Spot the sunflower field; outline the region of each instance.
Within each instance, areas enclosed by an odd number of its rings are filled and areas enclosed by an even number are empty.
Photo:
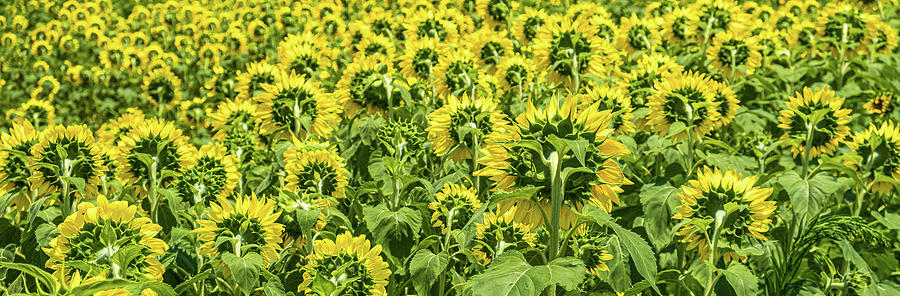
[[[895,0],[597,0],[299,0],[4,0],[0,10],[0,295],[204,296],[357,295],[399,296],[642,295],[708,296],[713,295],[900,295],[900,108],[894,108],[900,98],[900,4]]]

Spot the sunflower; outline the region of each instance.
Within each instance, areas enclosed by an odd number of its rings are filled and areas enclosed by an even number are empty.
[[[709,259],[710,244],[707,238],[714,236],[714,226],[718,224],[720,237],[718,249],[731,250],[715,256],[725,256],[726,263],[732,259],[743,259],[743,255],[732,251],[740,248],[745,239],[767,240],[763,233],[768,231],[772,223],[770,217],[777,209],[775,201],[767,200],[774,191],[770,188],[753,187],[757,180],[756,176],[744,178],[734,170],[722,171],[705,167],[697,171],[697,179],[688,181],[677,195],[681,203],[676,209],[677,213],[671,218],[679,220],[690,220],[677,231],[677,235],[682,237],[681,241],[688,243],[687,250],[698,248],[702,260]]]
[[[716,126],[723,126],[727,125],[733,121],[738,110],[740,101],[738,100],[734,91],[731,87],[724,83],[716,81],[711,81],[710,87],[714,94],[714,100],[718,103],[717,110],[720,116],[716,122]]]
[[[399,102],[400,97],[395,88],[391,87],[391,95],[388,96],[388,87],[383,83],[394,73],[391,63],[381,62],[375,57],[369,56],[360,59],[348,65],[337,85],[337,89],[334,94],[338,102],[342,105],[345,118],[354,118],[361,110],[364,116],[371,116],[377,114],[384,114],[391,104]],[[387,102],[390,98],[394,102]]]
[[[328,44],[323,38],[316,36],[305,42],[281,42],[291,46],[286,49],[282,50],[282,45],[279,45],[279,67],[286,72],[295,72],[301,75],[305,75],[309,78],[318,80],[328,78],[329,70],[333,64],[333,60],[337,54],[332,48],[323,45]]]
[[[898,34],[897,30],[881,20],[877,15],[864,15],[862,16],[866,23],[867,33],[865,44],[868,48],[869,46],[874,53],[885,54],[893,52],[898,46]]]
[[[637,109],[646,107],[647,99],[653,89],[655,89],[655,85],[661,82],[663,77],[673,73],[679,73],[683,70],[682,66],[676,63],[675,58],[659,54],[643,55],[638,61],[636,66],[629,71],[615,76],[622,78],[621,84],[625,85],[633,100],[633,106]],[[636,126],[642,130],[648,130],[646,123],[646,118],[642,117],[636,120]]]
[[[403,31],[395,28],[396,24],[395,23],[396,21],[392,11],[376,6],[363,13],[362,18],[362,22],[370,29],[371,33],[389,38],[390,39],[395,38]]]
[[[789,35],[789,45],[799,48],[798,55],[802,57],[815,57],[819,55],[819,37],[817,33],[820,29],[817,24],[806,20],[805,20],[793,26]]]
[[[249,63],[247,66],[246,72],[238,72],[236,79],[236,85],[234,89],[237,94],[236,99],[245,99],[254,98],[259,94],[264,92],[263,85],[270,84],[274,84],[276,76],[280,75],[281,70],[275,66],[264,62],[257,62],[253,63]]]
[[[329,147],[327,143],[310,142],[304,143],[294,139],[294,145],[284,152],[285,170],[287,174],[284,189],[302,194],[319,194],[336,198],[344,198],[344,191],[348,184],[348,172],[343,158],[339,156],[335,148]]]
[[[306,257],[308,262],[303,268],[303,281],[298,287],[299,292],[311,294],[316,281],[324,280],[330,282],[331,289],[339,289],[341,295],[351,295],[355,296],[370,295],[381,296],[388,295],[385,288],[388,284],[388,279],[391,274],[388,263],[382,257],[382,245],[371,246],[371,242],[363,235],[355,237],[349,232],[344,232],[336,237],[334,241],[327,239],[313,241],[313,253]],[[324,293],[332,293],[331,290]]]
[[[488,211],[483,214],[483,223],[475,223],[476,228],[475,245],[472,249],[472,254],[485,266],[491,263],[497,255],[501,254],[507,250],[524,249],[537,246],[537,235],[533,230],[533,226],[517,222],[514,218],[517,213],[517,208],[514,206],[505,211],[495,212]]]
[[[94,138],[92,133],[85,125],[77,126],[69,126],[55,125],[41,133],[37,143],[31,149],[32,160],[31,171],[35,173],[28,178],[32,189],[42,196],[53,193],[67,185],[70,190],[75,188],[67,178],[76,177],[84,180],[84,191],[75,195],[81,197],[94,197],[97,193],[97,189],[101,184],[100,176],[108,169],[102,164],[100,147],[94,144]]]
[[[519,94],[523,94],[525,89],[529,88],[536,79],[537,72],[533,61],[520,54],[516,53],[508,57],[501,60],[494,74],[494,78],[501,90],[505,92],[511,92],[514,90]]]
[[[584,204],[592,204],[608,212],[612,210],[612,203],[619,204],[618,193],[623,192],[621,185],[632,184],[624,176],[620,167],[615,161],[616,157],[630,154],[626,147],[612,137],[613,130],[609,126],[613,119],[612,110],[600,111],[600,100],[581,110],[577,107],[578,97],[570,97],[560,104],[554,96],[544,110],[537,110],[531,101],[527,104],[525,113],[519,115],[511,133],[500,135],[494,144],[486,146],[482,151],[487,155],[478,161],[486,167],[474,173],[478,176],[486,176],[496,183],[492,190],[512,190],[525,186],[544,186],[535,196],[540,198],[537,203],[524,199],[505,200],[500,203],[500,212],[517,206],[515,221],[537,227],[544,223],[539,206],[550,211],[550,168],[543,155],[550,155],[556,152],[556,147],[548,140],[554,137],[570,141],[589,143],[583,158],[564,155],[558,156],[560,168],[576,167],[587,169],[571,176],[564,185],[564,198],[559,225],[563,229],[567,229],[573,225],[576,219],[576,212],[580,212]],[[534,143],[530,145],[512,145],[521,142]]]
[[[407,42],[404,54],[399,57],[399,65],[402,74],[412,77],[417,77],[426,80],[430,78],[435,67],[439,63],[440,53],[444,51],[446,46],[436,39],[430,38],[420,38],[415,40]]]
[[[104,48],[99,55],[100,64],[107,70],[120,70],[124,69],[128,66],[127,61],[125,58],[125,49],[120,45],[116,43],[108,43]]]
[[[891,113],[893,109],[892,101],[893,97],[892,93],[885,92],[877,95],[870,100],[865,103],[863,107],[866,112],[870,114],[879,115],[879,116]]]
[[[632,14],[630,18],[621,17],[619,32],[616,43],[620,48],[624,48],[628,52],[629,56],[639,51],[644,51],[650,53],[654,52],[655,46],[659,44],[661,39],[657,22],[651,20],[639,18],[636,14]]]
[[[599,37],[608,43],[616,43],[616,38],[619,34],[619,26],[608,16],[595,15],[587,19],[591,26],[597,29],[597,37]]]
[[[468,50],[460,48],[452,49],[448,48],[440,55],[440,61],[434,69],[434,75],[436,79],[434,83],[440,96],[444,96],[459,95],[463,92],[474,92],[474,89],[482,74],[479,70],[477,63],[478,59]]]
[[[731,0],[701,0],[692,4],[691,9],[698,14],[698,20],[695,24],[698,38],[702,39],[711,37],[716,35],[720,32],[731,30],[741,30],[745,28],[745,24],[749,21],[750,15],[746,14],[736,2]]]
[[[510,128],[502,112],[497,108],[497,104],[492,98],[483,96],[471,100],[466,93],[462,97],[450,96],[445,105],[428,115],[429,125],[426,129],[428,133],[428,140],[433,142],[431,147],[436,155],[444,156],[449,154],[449,158],[455,161],[463,161],[472,157],[472,148],[476,145],[483,147],[492,143],[494,139],[501,138]]]
[[[0,134],[0,196],[9,193],[13,193],[12,200],[12,204],[20,211],[25,211],[30,206],[31,202],[30,193],[26,192],[29,187],[28,178],[32,174],[29,166],[31,162],[32,153],[31,147],[38,143],[39,138],[39,134],[28,120],[20,119],[13,122],[12,126],[7,133]]]
[[[441,228],[442,234],[446,234],[449,229],[461,229],[472,217],[477,210],[482,207],[482,203],[478,198],[474,188],[468,188],[463,185],[451,184],[449,183],[444,185],[441,191],[435,194],[435,201],[430,203],[428,207],[433,213],[430,221],[432,226]]]
[[[512,34],[524,47],[536,40],[538,33],[543,25],[547,22],[548,16],[543,9],[536,9],[526,6],[524,13],[519,14],[512,29]]]
[[[513,14],[512,16],[513,11],[517,11],[519,4],[517,1],[507,0],[476,0],[476,7],[477,14],[483,18],[487,25],[491,28],[498,26],[503,25],[512,20]]]
[[[179,104],[182,96],[181,91],[181,80],[168,69],[157,69],[144,76],[143,83],[144,97],[155,105],[164,104],[168,110]]]
[[[261,121],[263,125],[261,129],[267,133],[275,133],[276,139],[288,137],[292,132],[296,136],[303,136],[307,133],[327,139],[340,121],[341,108],[332,95],[324,93],[319,84],[293,72],[289,73],[282,72],[280,76],[275,77],[276,82],[271,85],[263,85],[265,93],[258,96],[260,107],[259,111],[265,114]]]
[[[255,133],[267,134],[273,131],[262,131],[258,129],[262,126],[262,119],[266,117],[266,113],[261,110],[261,106],[248,99],[241,99],[233,100],[228,99],[218,104],[214,113],[210,114],[210,124],[216,132],[213,136],[213,139],[220,140],[226,137],[228,133],[238,131],[245,131]]]
[[[276,222],[282,211],[275,212],[276,202],[263,197],[258,199],[254,192],[251,196],[239,196],[234,198],[234,205],[227,199],[223,197],[217,197],[218,203],[212,202],[209,209],[205,213],[205,219],[197,220],[200,227],[191,232],[199,236],[199,240],[205,242],[200,248],[200,254],[205,257],[214,258],[223,253],[230,253],[240,256],[247,253],[256,253],[262,256],[263,260],[262,265],[266,267],[278,260],[282,240],[281,236],[285,226]],[[224,240],[225,243],[216,243]]]
[[[211,96],[206,97],[197,97],[189,100],[185,100],[180,103],[178,107],[178,116],[179,120],[194,129],[204,128],[208,126],[208,120],[207,115],[211,110],[206,107],[207,99],[211,98]]]
[[[662,29],[662,33],[666,40],[672,42],[679,42],[684,43],[696,39],[696,26],[692,25],[698,21],[698,15],[689,7],[677,7],[671,12],[663,16]]]
[[[134,108],[129,108],[116,119],[112,119],[102,125],[96,132],[98,143],[107,147],[116,147],[118,144],[120,139],[145,120],[145,114],[140,109]]]
[[[720,114],[718,110],[720,102],[716,101],[715,93],[711,87],[711,80],[704,74],[689,72],[680,72],[667,75],[661,82],[655,85],[655,89],[652,91],[647,104],[650,109],[648,119],[653,131],[659,133],[661,137],[668,135],[672,125],[678,123],[686,127],[685,129],[672,136],[672,140],[678,142],[685,140],[689,132],[693,134],[693,141],[701,138],[712,130],[720,119]]]
[[[632,121],[634,117],[630,98],[625,87],[619,86],[612,87],[603,85],[596,87],[588,87],[585,93],[580,95],[579,103],[581,108],[586,108],[592,105],[596,102],[600,102],[596,106],[598,112],[605,110],[611,110],[613,117],[609,127],[615,130],[617,135],[625,135],[636,131],[635,125]]]
[[[855,164],[858,168],[885,176],[900,182],[900,126],[895,126],[894,121],[888,120],[879,126],[872,124],[864,131],[854,135],[852,141],[848,141],[847,144],[855,155],[859,156],[860,162]],[[868,181],[867,186],[870,186],[872,192],[883,195],[891,192],[894,186],[890,182],[882,181],[875,181],[874,174]]]
[[[549,77],[552,82],[571,82],[575,75],[593,74],[600,76],[603,69],[603,57],[598,54],[603,44],[597,34],[596,28],[592,27],[587,21],[579,20],[573,21],[556,17],[551,17],[538,33],[535,43],[535,59],[539,62],[538,67],[542,69],[548,69]]]
[[[850,134],[850,128],[846,125],[850,120],[851,109],[841,109],[844,99],[836,97],[834,91],[827,89],[818,89],[814,90],[807,87],[797,93],[787,101],[787,109],[780,111],[778,127],[782,129],[784,133],[781,139],[786,140],[790,139],[796,141],[792,146],[792,152],[795,157],[808,148],[810,154],[805,156],[812,160],[822,154],[831,155],[837,148]],[[816,122],[810,122],[813,116],[819,117]]]
[[[48,248],[43,249],[46,254],[51,257],[46,263],[46,267],[54,270],[54,275],[58,278],[78,277],[77,273],[93,274],[102,278],[122,278],[132,280],[143,280],[147,279],[161,281],[164,268],[158,258],[166,252],[168,245],[156,236],[163,228],[146,217],[135,217],[138,208],[123,201],[109,202],[105,196],[99,194],[96,205],[86,202],[79,204],[77,212],[70,215],[56,228],[61,234],[51,240]],[[113,256],[120,250],[136,256],[124,266],[117,265],[124,263]],[[66,264],[66,262],[81,262],[81,264]]]
[[[54,125],[56,120],[55,109],[50,101],[31,98],[17,108],[12,110],[8,115],[15,115],[13,116],[7,116],[11,119],[18,118],[23,118],[31,122],[36,128],[45,127]]]
[[[585,225],[575,230],[575,235],[572,236],[572,242],[573,248],[576,252],[575,256],[582,260],[586,265],[588,273],[597,277],[601,277],[600,271],[610,272],[609,268],[606,263],[614,259],[613,255],[606,251],[609,246],[609,236],[603,235],[597,226],[589,226]]]
[[[773,28],[781,32],[790,32],[795,24],[799,22],[798,17],[789,12],[782,9],[775,12],[766,22]]]
[[[408,40],[413,42],[424,39],[433,39],[443,43],[455,43],[458,38],[458,30],[456,24],[446,18],[445,12],[440,10],[429,10],[425,11],[420,11],[410,16],[403,26]]]
[[[832,55],[836,57],[844,51],[843,54],[848,57],[858,54],[863,55],[869,52],[863,45],[866,41],[866,36],[868,32],[864,18],[865,13],[861,13],[857,7],[848,3],[830,3],[824,7],[824,11],[819,12],[817,19],[818,35],[818,39],[824,43],[831,51]]]
[[[165,172],[178,172],[194,164],[193,156],[196,152],[194,146],[188,143],[188,138],[171,122],[159,119],[147,119],[135,126],[124,136],[118,142],[118,152],[113,159],[117,170],[117,177],[124,185],[151,186],[148,182],[156,181],[159,187],[163,187],[170,182],[176,179],[173,175]]]
[[[353,56],[354,59],[360,59],[363,57],[375,57],[379,59],[393,59],[395,55],[395,47],[392,40],[388,37],[368,32],[364,32],[361,41],[356,44]]]
[[[721,71],[723,75],[734,79],[735,76],[740,76],[752,74],[756,68],[760,67],[761,59],[760,47],[755,37],[750,37],[749,32],[741,31],[725,31],[715,35],[711,44],[707,49],[706,55],[707,59],[712,61],[711,68]]]
[[[238,170],[239,165],[238,160],[234,155],[227,153],[226,147],[214,142],[200,147],[199,152],[195,157],[194,164],[182,170],[175,188],[184,200],[192,201],[192,203],[199,203],[219,198],[226,198],[230,196],[240,180],[241,174]]]
[[[495,31],[483,27],[467,38],[471,43],[471,50],[477,59],[480,66],[496,66],[499,62],[513,54],[513,43],[506,37],[507,31]]]

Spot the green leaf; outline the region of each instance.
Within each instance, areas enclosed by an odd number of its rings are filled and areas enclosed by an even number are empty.
[[[389,210],[385,204],[380,204],[374,207],[370,206],[363,208],[363,213],[365,217],[368,230],[374,235],[375,242],[386,246],[385,251],[398,258],[406,258],[411,250],[414,243],[417,239],[421,228],[422,218],[419,212],[411,208],[405,207],[398,209],[396,212]]]
[[[49,273],[35,266],[27,264],[18,263],[0,262],[0,266],[8,269],[17,270],[26,274],[30,275],[50,289],[50,291],[57,291],[57,283],[54,277]]]
[[[417,292],[421,295],[427,295],[434,282],[445,269],[449,262],[449,255],[446,251],[435,254],[431,251],[427,249],[421,249],[412,258],[410,262],[409,269],[412,279],[413,284]]]
[[[530,185],[521,187],[509,192],[503,191],[494,192],[490,198],[491,204],[495,205],[502,201],[512,199],[529,199],[533,196],[543,188],[543,186],[533,186]]]
[[[284,286],[277,278],[273,278],[268,281],[263,288],[263,290],[266,296],[282,296],[286,295]]]
[[[724,272],[724,276],[735,292],[739,296],[748,296],[757,295],[758,291],[758,279],[751,270],[744,265],[733,261]]]
[[[656,258],[650,246],[637,234],[625,228],[614,222],[609,214],[593,206],[587,206],[583,208],[580,219],[585,219],[603,226],[611,227],[633,261],[637,270],[651,285],[657,293],[661,293],[656,285],[657,265]]]
[[[173,289],[168,285],[162,282],[154,281],[137,282],[123,279],[107,279],[100,281],[94,282],[87,284],[83,284],[77,287],[73,288],[70,295],[77,296],[90,296],[105,291],[115,289],[124,289],[129,290],[135,295],[140,295],[141,291],[148,289],[153,291],[160,296],[173,296],[177,295]]]
[[[652,184],[646,184],[641,188],[640,197],[641,204],[643,205],[644,219],[644,224],[649,240],[658,251],[668,245],[672,240],[670,223],[670,219],[674,214],[675,207],[679,204],[677,196],[679,189],[666,183],[660,185]]]
[[[520,252],[511,251],[503,254],[490,264],[485,272],[472,278],[471,285],[474,295],[509,296],[534,295],[540,295],[545,288],[551,285],[559,285],[567,290],[575,290],[586,275],[584,264],[580,260],[570,257],[557,258],[548,265],[530,266]]]
[[[223,261],[231,271],[233,279],[237,285],[245,295],[249,295],[259,284],[259,271],[262,263],[262,259],[260,255],[255,253],[246,254],[243,258],[230,253],[224,253],[221,257]]]
[[[812,216],[816,216],[820,211],[828,196],[836,191],[840,185],[833,177],[825,174],[818,174],[814,176],[809,180],[805,180],[797,173],[793,171],[788,171],[780,177],[778,181],[787,192],[794,210],[797,213],[808,213]]]
[[[201,281],[211,276],[214,276],[213,269],[208,269],[204,271],[179,284],[179,285],[175,287],[174,291],[180,295],[185,294],[185,290],[192,287],[193,284]]]
[[[852,262],[858,269],[868,274],[873,280],[877,281],[878,278],[876,273],[872,270],[864,259],[860,255],[850,243],[847,239],[837,241],[837,243],[841,249],[845,260]]]
[[[585,164],[585,156],[587,152],[588,146],[590,145],[586,139],[580,138],[576,140],[562,139],[569,147],[575,155],[575,156],[583,167]]]

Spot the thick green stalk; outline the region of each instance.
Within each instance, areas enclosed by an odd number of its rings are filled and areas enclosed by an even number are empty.
[[[552,151],[549,156],[549,160],[551,175],[551,212],[549,229],[550,235],[548,253],[548,263],[556,258],[559,247],[559,228],[560,214],[563,201],[563,185],[561,173],[560,158],[557,151]],[[555,295],[555,285],[551,285],[548,291],[551,296]]]

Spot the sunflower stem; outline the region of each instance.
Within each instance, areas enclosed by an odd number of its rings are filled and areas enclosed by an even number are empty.
[[[563,188],[560,161],[560,157],[557,151],[552,151],[549,156],[549,160],[551,175],[551,213],[549,229],[550,234],[548,250],[548,262],[554,260],[557,255],[559,247],[559,230],[560,214],[563,201]],[[552,285],[548,288],[549,295],[554,296],[556,291],[556,286]]]
[[[473,140],[474,138],[471,155],[472,163],[472,173],[474,180],[474,185],[477,197],[480,193],[480,176],[475,174],[478,170],[478,163],[480,144],[479,139],[477,134],[473,134]]]
[[[574,87],[572,91],[573,94],[578,94],[578,92],[580,85],[580,72],[577,54],[573,50],[572,59],[572,75],[574,82]]]
[[[712,239],[711,237],[709,256],[707,263],[709,271],[707,279],[707,286],[706,284],[704,295],[708,296],[712,295],[714,285],[722,275],[716,271],[715,260],[716,262],[717,245],[722,225],[727,214],[724,210],[717,210],[715,214],[715,224]],[[714,280],[713,275],[714,273],[717,274]]]
[[[156,195],[157,186],[157,175],[158,161],[158,157],[154,157],[153,162],[150,167],[150,188],[148,197],[150,201],[151,205],[151,216],[154,223],[159,223],[158,218],[158,210],[157,212],[158,204],[158,199]]]
[[[807,132],[805,144],[804,150],[805,149],[802,160],[803,167],[802,174],[803,179],[807,179],[809,172],[809,163],[810,159],[811,147],[813,135],[813,123],[807,119]]]
[[[388,122],[392,122],[393,115],[394,111],[392,97],[392,80],[390,76],[386,74],[382,76],[382,82],[386,92],[386,96],[388,103]]]

